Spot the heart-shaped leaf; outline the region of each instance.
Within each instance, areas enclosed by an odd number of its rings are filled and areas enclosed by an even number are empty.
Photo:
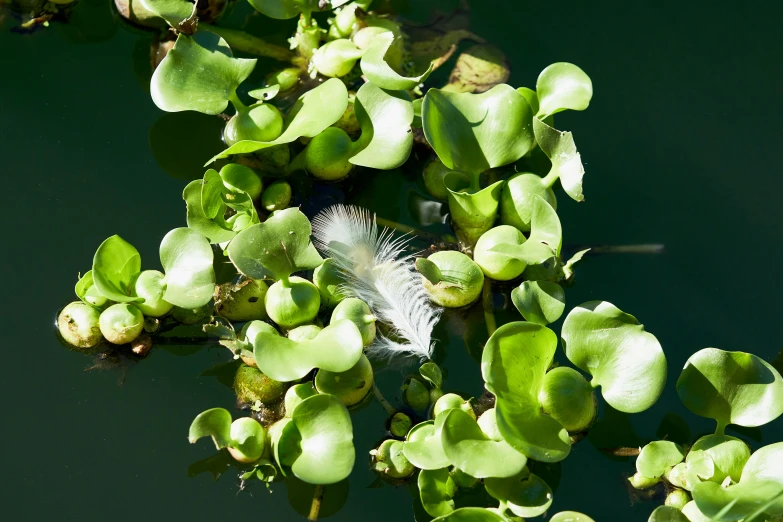
[[[218,450],[231,445],[231,432],[232,416],[226,409],[220,408],[214,408],[205,411],[198,415],[191,424],[188,437],[190,443],[194,443],[199,439],[206,436],[211,436]]]
[[[276,212],[264,222],[250,226],[238,234],[231,242],[228,249],[230,259],[241,273],[252,279],[263,279],[271,272],[276,278],[285,280],[295,271],[314,269],[324,261],[311,242],[310,238],[312,231],[310,220],[296,208],[289,208]]]
[[[525,281],[518,287],[513,289],[511,293],[512,302],[523,317],[528,321],[543,325],[546,325],[555,321],[561,316],[565,308],[565,293],[560,285],[546,281]]]
[[[378,169],[395,169],[406,162],[412,149],[413,137],[411,126],[414,116],[413,105],[405,92],[386,91],[372,83],[366,83],[357,91],[354,107],[357,119],[363,132],[355,144],[359,152],[348,160],[353,164]]]
[[[500,84],[481,94],[451,93],[435,89],[428,90],[422,105],[422,120],[425,136],[445,166],[451,169],[477,174],[491,168],[502,166],[516,161],[531,149],[534,143],[532,124],[532,110],[523,96],[506,84]]]
[[[261,457],[264,451],[266,432],[264,426],[254,419],[250,417],[242,417],[235,420],[230,426],[231,447],[237,449],[244,456],[250,460],[256,460]]]
[[[317,135],[340,119],[348,106],[348,93],[344,83],[340,79],[332,78],[303,94],[289,111],[285,119],[284,129],[281,135],[273,141],[267,142],[248,140],[239,141],[219,154],[209,160],[206,164],[229,156],[233,154],[246,154],[277,145],[293,142],[301,137],[307,137],[311,138]]]
[[[334,322],[319,332],[313,339],[306,341],[298,341],[265,332],[259,332],[253,340],[254,354],[258,368],[272,379],[283,382],[289,382],[302,378],[315,368],[321,368],[331,372],[344,372],[352,368],[359,360],[362,354],[363,343],[360,331],[351,320],[345,319]]]
[[[660,477],[673,467],[683,461],[685,457],[685,453],[682,447],[675,443],[670,441],[654,441],[644,446],[637,458],[636,465],[637,471],[642,475],[651,479]]]
[[[716,420],[719,426],[719,433],[728,423],[751,427],[765,424],[779,417],[783,411],[783,380],[779,372],[766,362],[752,354],[741,352],[729,352],[714,348],[706,348],[690,356],[676,384],[677,392],[685,406],[695,414]]]
[[[570,451],[571,444],[568,432],[555,420],[542,412],[538,396],[546,372],[552,362],[557,344],[557,337],[550,329],[537,324],[526,322],[513,322],[502,326],[495,331],[485,345],[481,361],[482,373],[487,389],[496,396],[496,415],[498,427],[503,437],[510,445],[530,458],[544,462],[554,462],[564,459]]]
[[[492,440],[483,432],[474,418],[461,409],[452,409],[441,414],[445,416],[441,433],[442,444],[444,452],[452,464],[462,471],[476,478],[497,477],[510,477],[518,474],[525,468],[527,457],[502,440]]]
[[[406,458],[416,467],[423,470],[435,470],[447,467],[451,464],[449,459],[444,452],[441,437],[441,433],[444,417],[443,414],[434,421],[427,421],[419,424],[412,428],[408,435],[404,444],[403,451]]]
[[[189,228],[178,228],[169,232],[163,239],[160,246],[160,258],[166,274],[165,278],[166,290],[163,298],[167,302],[186,309],[196,309],[209,303],[215,290],[215,275],[213,265],[213,252],[208,240],[198,232]]]
[[[659,506],[653,511],[648,520],[648,522],[690,522],[690,520],[681,510],[671,506]]]
[[[136,302],[143,301],[143,298],[133,297],[133,285],[141,270],[141,259],[138,250],[118,235],[114,235],[104,241],[97,250],[94,256],[92,270],[92,276],[94,285],[101,294],[110,300],[118,302]]]
[[[553,515],[549,522],[594,522],[594,520],[586,515],[577,512],[569,511],[564,511]]]
[[[426,512],[433,517],[437,517],[446,515],[454,511],[455,504],[453,498],[458,489],[447,468],[432,470],[423,470],[419,473],[418,480],[418,485],[421,502]]]
[[[432,522],[508,522],[507,518],[495,512],[488,509],[477,507],[462,507],[450,513],[450,514],[433,519]]]
[[[539,75],[536,85],[536,93],[540,104],[536,116],[542,119],[567,109],[580,111],[587,108],[592,97],[593,91],[591,80],[578,66],[569,63],[561,62],[546,67]]]
[[[299,403],[294,410],[290,420],[280,432],[275,448],[278,462],[285,466],[289,466],[293,474],[299,479],[312,484],[334,484],[344,479],[351,473],[355,460],[355,449],[353,443],[353,431],[349,413],[343,404],[336,397],[326,394],[320,394],[308,398]]]
[[[610,303],[602,301],[590,301],[574,308],[565,319],[561,332],[564,349],[569,360],[582,370],[592,375],[592,386],[601,386],[604,399],[615,409],[628,413],[644,411],[653,405],[661,394],[666,381],[667,367],[662,348],[655,336],[645,331],[643,326],[631,315],[625,313]]]
[[[404,91],[414,88],[428,77],[433,68],[432,63],[424,74],[414,77],[404,77],[397,73],[385,60],[387,52],[394,42],[395,37],[392,32],[383,32],[376,36],[362,57],[360,64],[363,73],[372,84],[382,89]]]
[[[169,112],[192,110],[212,115],[222,113],[241,82],[247,78],[255,67],[256,60],[234,58],[228,45],[222,38],[213,33],[202,31],[191,37],[184,34],[179,34],[176,43],[153,73],[150,86],[150,90],[153,101],[160,109]]]
[[[494,246],[491,251],[508,255],[525,262],[528,266],[541,264],[554,257],[559,258],[562,244],[562,226],[555,210],[546,200],[539,196],[535,196],[531,218],[531,232],[528,240],[521,244],[515,243],[501,243]]]
[[[487,491],[491,496],[504,503],[513,514],[519,517],[537,517],[546,512],[553,500],[553,495],[551,489],[545,481],[536,475],[526,471],[519,476],[504,478],[487,478],[484,482]]]
[[[580,155],[576,148],[572,133],[567,131],[562,132],[552,127],[538,118],[534,118],[532,125],[536,141],[544,153],[550,160],[552,164],[550,171],[547,175],[559,178],[564,191],[575,201],[584,201],[582,184],[584,169]]]
[[[702,482],[693,488],[693,498],[701,512],[709,517],[717,517],[728,504],[734,503],[727,513],[723,513],[720,519],[729,521],[740,520],[758,510],[771,517],[783,516],[783,468],[780,464],[783,460],[783,442],[778,442],[761,448],[751,455],[743,470],[740,481],[735,485],[724,487],[714,482]]]

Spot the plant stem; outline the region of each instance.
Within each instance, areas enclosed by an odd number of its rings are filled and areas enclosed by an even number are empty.
[[[308,522],[313,522],[317,521],[323,496],[324,485],[316,485],[316,486],[312,501],[310,511],[308,518]]]
[[[396,409],[387,401],[377,386],[373,385],[373,391],[376,398],[390,416],[396,414]]]
[[[494,314],[494,309],[492,305],[492,300],[491,283],[489,278],[485,278],[482,293],[482,302],[484,313],[485,321],[488,333],[491,336],[497,328],[495,315]]]
[[[199,23],[199,28],[212,32],[223,38],[233,50],[270,58],[282,61],[291,62],[295,57],[294,53],[287,49],[267,42],[240,30],[222,27],[204,23]]]
[[[727,424],[719,421],[716,428],[715,435],[723,436],[724,435]]]
[[[541,181],[544,186],[548,188],[551,188],[559,177],[559,173],[556,169],[552,169]]]
[[[234,90],[229,96],[229,101],[233,104],[234,108],[237,113],[247,111],[247,107],[240,99]]]

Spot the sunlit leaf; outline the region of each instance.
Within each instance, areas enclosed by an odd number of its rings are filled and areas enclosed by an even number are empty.
[[[508,519],[497,513],[484,508],[476,507],[462,507],[450,513],[450,514],[433,519],[432,522],[508,522]]]
[[[360,64],[363,73],[371,83],[382,89],[403,91],[412,89],[425,80],[432,71],[432,63],[424,74],[414,77],[405,77],[396,72],[386,61],[385,56],[394,42],[395,36],[392,32],[384,32],[376,36],[362,57]]]
[[[536,517],[545,513],[551,504],[553,499],[551,488],[545,481],[536,475],[525,471],[519,476],[504,478],[487,478],[484,482],[487,492],[493,497],[505,503],[510,511],[515,515],[521,517]]]
[[[542,119],[564,110],[583,110],[587,108],[592,97],[593,92],[591,80],[578,66],[569,63],[561,62],[550,65],[541,72],[536,83],[536,91],[540,106],[536,116]]]
[[[654,441],[644,446],[636,460],[636,467],[638,472],[642,475],[649,478],[657,478],[663,475],[669,469],[682,462],[685,457],[685,453],[682,447],[672,441]]]
[[[186,20],[192,15],[194,8],[194,3],[187,0],[138,0],[142,6],[151,12],[156,14],[165,20],[171,26],[175,28],[181,23]]]
[[[581,513],[570,511],[563,511],[565,512],[560,512],[552,516],[549,522],[595,522],[593,519]]]
[[[590,301],[574,308],[565,319],[561,334],[564,349],[569,360],[582,370],[592,375],[594,386],[601,385],[603,398],[613,407],[623,412],[634,413],[646,410],[653,405],[661,394],[666,381],[667,367],[665,356],[658,340],[643,327],[632,315],[626,314],[610,303],[602,301]]]
[[[532,126],[536,140],[542,150],[550,160],[552,164],[550,172],[554,171],[557,175],[565,192],[576,201],[584,201],[582,184],[584,173],[584,169],[579,152],[578,152],[571,132],[562,132],[552,127],[537,117],[533,119]]]
[[[235,237],[237,232],[233,231],[230,225],[225,222],[222,215],[225,211],[225,205],[222,200],[218,200],[222,210],[218,210],[217,214],[214,219],[210,219],[204,212],[202,201],[203,180],[198,179],[191,182],[185,187],[182,196],[186,203],[187,209],[186,218],[188,227],[197,231],[209,239],[210,242],[216,244],[229,241]]]
[[[671,506],[658,506],[649,517],[648,522],[690,522],[690,520],[681,510]]]
[[[215,289],[215,275],[213,265],[213,252],[208,240],[198,232],[189,228],[178,228],[169,232],[163,239],[160,246],[160,259],[165,271],[166,290],[164,296],[164,300],[179,307],[190,309],[198,308],[208,303],[211,299]]]
[[[114,235],[104,241],[97,250],[94,256],[92,270],[93,283],[99,292],[108,299],[117,302],[133,302],[142,301],[144,299],[132,296],[133,284],[141,269],[141,259],[138,250],[118,235]]]
[[[450,465],[450,461],[444,452],[441,440],[441,431],[444,418],[440,415],[437,421],[426,421],[415,426],[409,433],[407,437],[403,448],[403,452],[407,459],[416,467],[423,470],[435,470],[446,467]]]
[[[419,372],[423,378],[430,382],[434,388],[441,388],[443,381],[443,377],[441,369],[437,364],[429,360],[420,367]]]
[[[203,412],[196,417],[190,426],[188,438],[190,443],[194,443],[199,439],[206,436],[211,436],[218,450],[231,445],[231,440],[230,433],[232,421],[232,416],[226,409],[220,408],[213,408]]]
[[[677,391],[680,398],[689,410],[698,415],[716,420],[722,426],[733,424],[750,427],[763,425],[779,417],[783,411],[783,379],[776,369],[755,355],[743,352],[729,352],[714,348],[704,348],[690,357],[677,381]]]
[[[413,106],[408,96],[403,92],[386,91],[371,83],[365,83],[357,92],[354,106],[357,118],[361,126],[362,133],[355,145],[361,151],[349,159],[352,164],[379,169],[394,169],[405,163],[409,156],[413,145],[413,137],[411,126],[414,117]]]
[[[453,498],[458,489],[447,468],[442,468],[435,470],[422,470],[419,474],[418,479],[418,488],[422,505],[427,513],[431,516],[436,517],[446,515],[454,511],[455,504]]]
[[[525,281],[518,287],[513,289],[511,293],[512,302],[523,317],[528,321],[544,325],[551,323],[559,319],[565,308],[565,292],[558,284],[546,281]]]
[[[193,36],[179,34],[176,43],[153,73],[150,86],[151,98],[160,109],[169,112],[192,110],[208,114],[220,114],[225,110],[231,97],[240,83],[249,76],[256,64],[256,60],[234,58],[227,43],[217,35],[206,31],[202,31]]]

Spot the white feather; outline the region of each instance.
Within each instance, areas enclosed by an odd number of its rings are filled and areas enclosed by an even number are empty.
[[[405,248],[411,237],[394,238],[391,230],[384,228],[379,234],[374,214],[355,206],[334,205],[320,212],[312,221],[315,246],[326,256],[333,258],[346,278],[345,290],[349,294],[366,302],[378,320],[389,325],[392,336],[406,342],[400,343],[380,334],[368,349],[368,355],[374,358],[390,360],[399,355],[416,357],[423,360],[431,357],[433,348],[431,334],[441,312],[432,305],[413,263],[413,256],[405,253]]]

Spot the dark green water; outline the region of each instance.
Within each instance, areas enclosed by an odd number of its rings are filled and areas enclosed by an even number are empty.
[[[662,243],[666,251],[659,255],[608,255],[591,257],[577,268],[577,284],[567,292],[569,306],[593,299],[604,299],[637,316],[662,343],[670,366],[668,390],[651,410],[629,417],[602,411],[604,419],[559,467],[560,477],[550,514],[564,509],[581,510],[598,520],[644,520],[660,501],[631,501],[623,479],[634,470],[633,459],[609,458],[597,447],[636,445],[677,430],[659,427],[664,416],[685,418],[692,438],[713,429],[713,423],[690,414],[679,401],[673,385],[688,355],[706,346],[749,351],[783,367],[780,272],[783,175],[779,156],[783,115],[783,51],[778,24],[783,11],[777,2],[520,2],[485,0],[473,3],[472,29],[503,49],[514,67],[510,84],[532,86],[540,69],[555,61],[575,62],[591,76],[596,93],[588,111],[559,116],[558,127],[573,130],[587,170],[583,205],[559,198],[566,243],[577,245]],[[214,453],[208,442],[187,445],[186,432],[192,417],[208,407],[233,405],[232,391],[201,372],[227,359],[226,350],[204,348],[189,356],[162,350],[127,371],[124,387],[117,386],[121,371],[83,372],[91,359],[60,347],[50,324],[57,309],[71,299],[77,272],[88,270],[96,245],[115,232],[137,245],[147,268],[158,267],[157,246],[167,230],[184,225],[183,180],[167,176],[150,149],[150,138],[193,156],[189,163],[180,151],[167,158],[186,162],[181,170],[200,177],[199,165],[218,147],[218,126],[210,117],[164,116],[149,99],[145,66],[150,36],[117,25],[104,2],[83,1],[77,25],[58,25],[27,35],[9,32],[14,20],[0,21],[0,136],[7,238],[3,254],[4,370],[0,379],[2,409],[3,519],[20,520],[204,520],[233,517],[288,521],[300,519],[288,504],[285,485],[276,485],[272,496],[257,485],[240,493],[233,469],[215,483],[207,473],[189,479],[187,466]],[[364,468],[365,456],[382,435],[385,413],[376,403],[355,415],[357,462],[346,506],[330,520],[412,521],[411,498],[405,488],[369,488],[374,476]],[[436,356],[449,373],[445,388],[479,394],[480,370],[456,331],[462,318],[448,313],[435,333],[442,341]],[[399,174],[378,174],[372,181],[385,189],[372,203],[382,217],[411,222],[404,204],[397,206],[387,194],[406,194]],[[729,432],[743,437],[754,447],[783,440],[783,418],[759,429]],[[468,350],[480,354],[482,331],[469,321]],[[386,372],[380,384],[392,399],[401,375]],[[173,128],[197,130],[201,140],[173,137]],[[429,2],[412,0],[419,17]]]

